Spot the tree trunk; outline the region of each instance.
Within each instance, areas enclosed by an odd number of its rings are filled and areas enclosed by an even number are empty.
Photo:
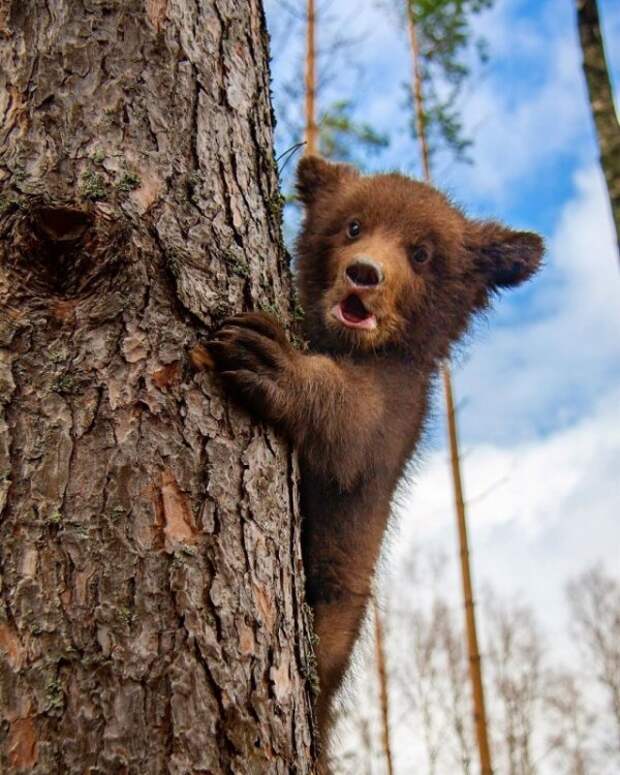
[[[441,368],[446,402],[446,420],[450,453],[451,471],[457,527],[465,616],[465,624],[468,648],[474,723],[480,763],[480,775],[493,775],[487,716],[485,705],[481,658],[479,651],[471,569],[466,509],[463,493],[460,447],[458,439],[456,411],[454,401],[450,364],[447,360]],[[411,87],[416,119],[416,128],[420,149],[424,182],[432,184],[429,148],[426,129],[426,116],[414,0],[406,0],[406,11],[412,58],[412,80]]]
[[[0,6],[0,311],[0,771],[15,773],[309,773],[312,768],[312,723],[305,677],[311,668],[304,613],[295,460],[274,434],[228,405],[204,366],[208,359],[199,342],[226,314],[266,306],[289,320],[291,287],[280,235],[280,198],[273,156],[265,26],[260,3],[229,0],[32,1],[10,0]]]
[[[389,697],[383,626],[381,619],[381,613],[378,606],[375,593],[372,598],[372,604],[375,628],[375,654],[377,666],[377,674],[379,690],[379,703],[381,715],[381,742],[388,775],[394,775],[390,731]]]
[[[306,116],[305,141],[305,154],[318,154],[318,126],[316,122],[316,49],[315,45],[316,23],[316,13],[314,0],[307,0],[306,56],[305,67],[305,112]]]
[[[583,56],[583,66],[594,124],[599,146],[601,165],[605,176],[620,257],[620,126],[614,105],[613,94],[605,54],[596,0],[576,0],[578,27]]]

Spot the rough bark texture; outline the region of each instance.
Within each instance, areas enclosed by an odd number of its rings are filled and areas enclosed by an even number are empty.
[[[611,82],[606,60],[596,0],[576,0],[578,26],[583,56],[583,66],[588,92],[591,110],[599,146],[601,163],[607,186],[620,256],[620,126],[614,104]]]
[[[288,319],[290,291],[279,226],[280,199],[273,160],[265,27],[259,1],[109,0],[15,0],[0,5],[0,443],[0,771],[15,773],[305,773],[311,770],[311,720],[304,676],[310,665],[304,632],[295,464],[287,448],[268,431],[228,405],[204,365],[200,339],[228,313],[266,306]]]

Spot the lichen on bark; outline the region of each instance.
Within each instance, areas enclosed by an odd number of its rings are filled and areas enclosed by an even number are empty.
[[[43,773],[311,772],[313,727],[305,677],[311,663],[304,624],[295,458],[279,439],[228,404],[201,359],[201,341],[226,314],[270,304],[290,321],[290,280],[273,203],[279,195],[274,163],[264,20],[259,3],[210,0],[200,2],[10,2],[0,14],[0,488],[0,771]]]

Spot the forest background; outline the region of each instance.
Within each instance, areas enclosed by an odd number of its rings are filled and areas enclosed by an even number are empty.
[[[474,216],[500,218],[514,226],[541,231],[547,242],[546,268],[531,286],[503,298],[456,357],[454,370],[475,581],[481,602],[482,651],[497,755],[507,757],[506,773],[544,773],[580,757],[563,751],[549,728],[560,729],[549,699],[567,672],[576,680],[582,732],[594,730],[584,748],[588,773],[617,771],[620,750],[608,694],[600,693],[600,674],[577,631],[574,587],[586,589],[585,571],[597,567],[613,599],[618,600],[620,487],[620,281],[617,250],[582,73],[574,4],[563,0],[501,0],[475,17],[474,34],[486,41],[484,63],[472,46],[465,60],[473,72],[457,103],[469,161],[456,161],[451,151],[438,148],[433,158],[434,182]],[[395,772],[413,772],[413,763],[426,761],[427,771],[447,772],[432,743],[441,726],[442,710],[424,709],[415,692],[417,678],[402,675],[405,652],[422,653],[424,628],[439,627],[438,603],[460,627],[461,597],[444,419],[439,394],[423,455],[399,503],[400,518],[388,543],[379,593],[386,617],[390,685],[394,693],[391,725]],[[410,55],[406,33],[395,3],[334,1],[318,3],[319,115],[346,102],[346,120],[373,141],[351,143],[343,134],[339,152],[368,171],[394,169],[421,177],[419,150],[411,129],[409,98]],[[268,0],[277,147],[281,155],[302,139],[305,3]],[[359,699],[375,692],[369,637],[343,710],[342,765],[354,771],[383,772],[375,704]],[[612,82],[620,78],[620,7],[610,0],[599,2]],[[528,705],[529,721],[513,731],[506,686],[508,656],[514,661],[512,687]],[[279,161],[286,191],[295,165],[285,154]],[[290,207],[286,223],[290,244],[299,214]],[[506,626],[512,639],[503,666],[499,654]],[[454,751],[467,773],[467,744]],[[433,656],[426,652],[427,680],[433,680]],[[410,742],[423,725],[425,744]],[[449,691],[426,685],[426,696]],[[573,605],[566,588],[573,581]],[[401,690],[411,680],[411,693]]]

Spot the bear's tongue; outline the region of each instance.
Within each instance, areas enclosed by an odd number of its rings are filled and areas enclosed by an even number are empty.
[[[354,294],[350,294],[341,304],[341,310],[343,318],[350,323],[359,323],[369,318],[371,314],[365,307],[361,300]]]

